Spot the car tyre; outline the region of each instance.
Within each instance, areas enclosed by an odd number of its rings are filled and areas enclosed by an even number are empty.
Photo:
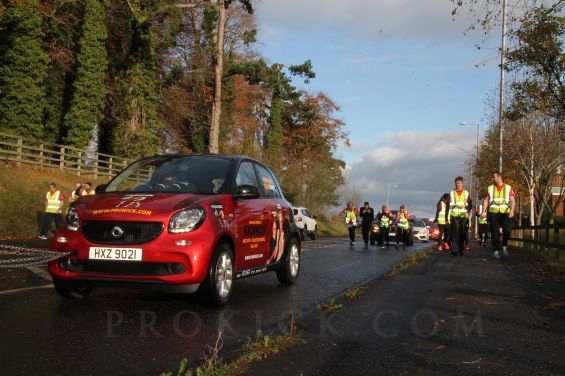
[[[299,232],[301,241],[307,240],[306,239],[307,228],[306,225],[303,229],[299,229]]]
[[[215,250],[209,266],[207,278],[201,287],[201,291],[207,301],[214,306],[221,306],[227,303],[231,295],[233,289],[234,275],[234,258],[232,249],[227,243],[222,243],[217,246]]]
[[[92,287],[88,286],[82,286],[78,287],[76,286],[70,287],[64,282],[58,279],[54,279],[53,282],[56,292],[61,296],[68,299],[73,299],[86,297],[88,295],[92,292]]]
[[[298,243],[296,239],[292,238],[287,244],[287,248],[283,257],[281,261],[281,265],[276,271],[277,279],[282,283],[288,284],[292,284],[296,283],[299,274],[300,266],[300,251]]]
[[[317,228],[316,228],[311,232],[310,233],[310,239],[312,240],[316,240],[317,238]]]

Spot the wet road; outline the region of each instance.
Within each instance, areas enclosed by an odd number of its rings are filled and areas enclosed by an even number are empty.
[[[429,247],[432,243],[417,243],[403,251],[392,248],[384,250],[374,246],[365,251],[358,243],[352,250],[344,238],[321,238],[315,241],[304,241],[299,283],[293,286],[279,285],[274,272],[236,281],[234,293],[229,305],[221,309],[213,309],[201,304],[192,296],[170,295],[136,290],[114,289],[96,289],[87,298],[71,300],[62,299],[48,283],[36,285],[31,288],[0,292],[0,369],[3,375],[158,375],[162,372],[177,371],[181,359],[187,357],[192,365],[196,365],[216,339],[219,329],[223,331],[223,355],[229,355],[260,330],[266,332],[285,329],[291,312],[299,323],[301,316],[316,308],[317,304],[327,302],[332,298],[381,275],[399,263],[406,254]],[[6,279],[18,270],[0,269]],[[41,278],[42,268],[33,268],[34,273]]]

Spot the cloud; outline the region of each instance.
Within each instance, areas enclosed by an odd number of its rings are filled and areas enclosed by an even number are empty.
[[[284,25],[284,29],[293,30],[298,33],[311,33],[326,32],[370,39],[382,38],[429,37],[452,38],[455,33],[459,38],[466,29],[468,21],[463,17],[459,17],[453,20],[451,14],[454,5],[446,0],[353,0],[349,1],[337,0],[264,0],[256,5],[256,11],[262,21],[262,25],[267,25],[271,32]]]
[[[452,190],[454,178],[459,175],[465,176],[473,144],[469,139],[462,142],[461,132],[411,132],[407,131],[384,134],[381,139],[372,144],[366,141],[353,140],[354,147],[359,147],[365,150],[359,159],[348,166],[347,187],[343,190],[349,194],[356,193],[364,201],[369,201],[374,208],[380,208],[381,204],[386,202],[388,192],[391,209],[406,203],[411,213],[419,217],[430,217],[435,215],[435,206],[442,193]],[[466,188],[470,189],[469,178],[466,178]],[[350,198],[344,197],[344,202]]]

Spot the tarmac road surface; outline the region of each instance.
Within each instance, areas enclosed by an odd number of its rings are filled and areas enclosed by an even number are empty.
[[[227,306],[218,310],[205,306],[191,296],[163,294],[142,290],[95,288],[89,296],[83,299],[65,299],[57,295],[44,266],[20,267],[27,262],[37,263],[37,257],[43,257],[41,248],[49,247],[47,241],[33,241],[26,245],[38,250],[29,252],[24,249],[18,255],[8,248],[0,251],[0,265],[9,267],[0,267],[0,375],[158,375],[162,372],[177,370],[182,358],[189,358],[191,366],[198,363],[215,342],[218,330],[223,330],[222,358],[227,359],[260,330],[266,332],[286,328],[290,311],[297,320],[315,310],[318,303],[325,303],[347,290],[371,281],[400,263],[406,255],[432,245],[417,243],[405,250],[370,248],[365,250],[360,243],[351,248],[346,238],[321,238],[314,241],[304,241],[299,282],[294,286],[279,285],[274,273],[267,273],[236,281],[232,298]]]
[[[352,300],[342,297],[338,301],[344,307],[333,312],[315,311],[298,321],[299,335],[308,343],[293,347],[277,355],[253,364],[246,374],[253,375],[525,375],[565,375],[565,276],[548,270],[546,266],[528,259],[524,252],[510,248],[510,258],[495,261],[487,249],[475,247],[463,256],[454,257],[447,253],[432,252],[428,259],[392,278],[379,278],[367,284],[361,299]]]

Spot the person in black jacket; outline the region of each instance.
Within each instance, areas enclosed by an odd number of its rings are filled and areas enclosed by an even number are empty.
[[[374,210],[370,207],[369,202],[365,202],[363,207],[360,210],[359,215],[361,219],[361,226],[363,241],[364,239],[365,248],[368,248],[370,231],[372,226],[372,223],[374,219]]]

